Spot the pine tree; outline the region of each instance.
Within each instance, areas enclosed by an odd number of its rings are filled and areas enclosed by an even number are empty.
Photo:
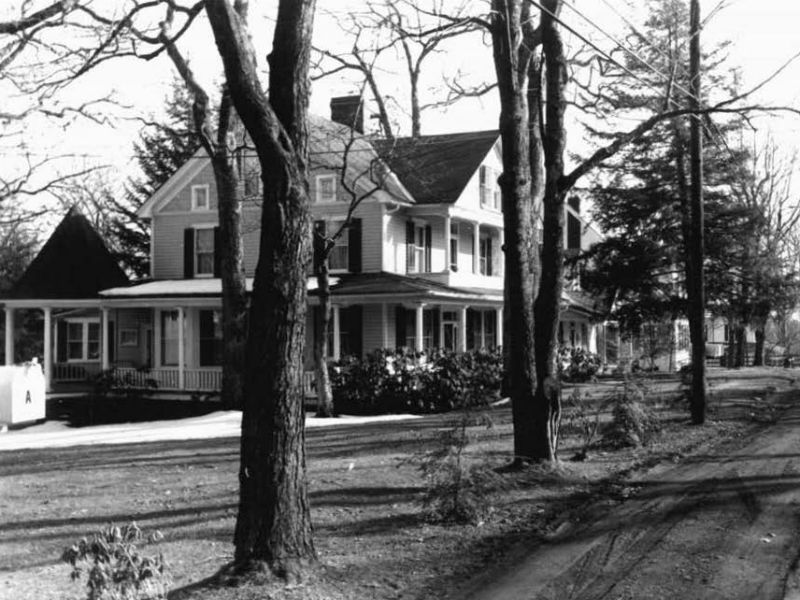
[[[134,154],[142,175],[129,178],[124,202],[111,199],[112,213],[108,222],[108,240],[112,246],[111,251],[126,270],[138,277],[148,277],[150,272],[150,236],[149,227],[136,214],[141,205],[186,162],[191,158],[200,146],[199,139],[196,135],[192,118],[192,100],[183,82],[176,80],[172,83],[171,94],[166,98],[165,117],[162,121],[149,123],[141,133],[139,141],[134,144]]]

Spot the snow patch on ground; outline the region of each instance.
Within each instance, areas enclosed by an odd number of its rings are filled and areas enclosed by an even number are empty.
[[[74,428],[63,422],[53,421],[19,430],[12,430],[0,434],[0,451],[27,449],[67,447],[80,445],[123,444],[163,441],[208,439],[240,436],[241,411],[219,411],[205,415],[175,420],[103,425]],[[357,425],[420,418],[414,415],[389,415],[360,417],[350,416],[323,419],[314,417],[312,413],[307,413],[306,428]]]

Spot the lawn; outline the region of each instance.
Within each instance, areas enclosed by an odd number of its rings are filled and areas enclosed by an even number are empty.
[[[575,435],[564,435],[559,453],[565,459],[556,471],[535,470],[502,476],[502,484],[492,496],[490,516],[475,525],[443,525],[429,522],[419,502],[426,486],[415,459],[438,446],[443,435],[462,414],[446,414],[390,423],[314,429],[307,432],[309,486],[316,545],[322,566],[306,583],[286,588],[278,584],[216,589],[198,585],[230,560],[237,501],[238,439],[224,439],[0,452],[0,598],[81,598],[83,585],[69,582],[69,567],[58,560],[64,547],[110,523],[136,522],[145,530],[159,529],[165,537],[157,546],[144,547],[145,552],[163,551],[170,567],[175,597],[196,599],[273,598],[299,599],[388,598],[456,598],[473,577],[485,575],[569,520],[577,520],[588,504],[612,507],[629,493],[625,478],[634,471],[662,462],[677,462],[688,454],[716,443],[731,443],[780,415],[780,405],[794,396],[793,370],[754,369],[738,371],[711,370],[712,397],[709,423],[702,427],[689,427],[685,405],[668,399],[677,393],[677,380],[661,376],[650,383],[649,401],[664,429],[647,448],[591,448],[587,461],[569,462],[581,443]],[[508,463],[511,444],[510,408],[501,406],[488,410],[493,425],[470,426],[469,458],[495,468]],[[580,387],[597,403],[615,382]]]

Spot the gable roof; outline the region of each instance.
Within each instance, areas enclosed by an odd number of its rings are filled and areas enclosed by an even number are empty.
[[[103,241],[87,219],[74,206],[67,213],[48,240],[20,278],[9,291],[7,297],[17,299],[81,299],[97,297],[100,290],[108,288],[129,285],[129,279],[111,254]]]
[[[483,160],[498,140],[499,134],[497,130],[423,136],[416,138],[398,138],[394,140],[376,140],[372,143],[418,204],[443,203],[454,203],[461,195],[468,182],[478,169]]]

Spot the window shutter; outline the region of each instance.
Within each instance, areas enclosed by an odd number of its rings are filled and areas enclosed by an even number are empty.
[[[434,348],[440,348],[441,346],[440,330],[441,316],[440,310],[436,309],[432,309],[433,319],[433,332]]]
[[[581,246],[581,223],[579,219],[568,212],[567,217],[567,248],[571,250],[580,250]]]
[[[313,231],[314,229],[312,242],[313,252],[313,274],[317,273],[322,263],[322,259],[324,251],[324,247],[326,232],[326,222],[323,220],[318,220],[314,222]]]
[[[397,306],[395,311],[396,323],[396,340],[395,347],[400,348],[406,346],[406,335],[405,318],[406,309],[402,306]]]
[[[221,273],[220,238],[220,227],[215,225],[213,232],[213,277],[220,277]]]
[[[407,273],[412,271],[414,252],[414,246],[415,242],[414,238],[415,234],[413,221],[408,220],[406,224],[406,235],[407,257],[406,269]]]
[[[59,320],[57,324],[57,344],[55,362],[66,362],[67,358],[67,321]]]
[[[348,268],[351,273],[360,273],[362,270],[362,234],[361,219],[355,218],[351,220],[348,235]]]
[[[425,263],[424,268],[425,272],[431,272],[432,268],[431,269],[432,239],[432,227],[429,225],[425,225]]]
[[[475,342],[476,328],[476,319],[480,318],[479,313],[472,309],[468,309],[467,314],[467,327],[466,331],[467,349],[472,350],[478,349]]]
[[[199,313],[199,360],[200,366],[214,366],[214,314],[212,310],[201,310]]]
[[[194,228],[188,228],[184,230],[184,278],[194,278]]]
[[[116,354],[115,350],[116,348],[115,323],[112,321],[108,321],[107,340],[109,361],[112,363],[115,361]]]

